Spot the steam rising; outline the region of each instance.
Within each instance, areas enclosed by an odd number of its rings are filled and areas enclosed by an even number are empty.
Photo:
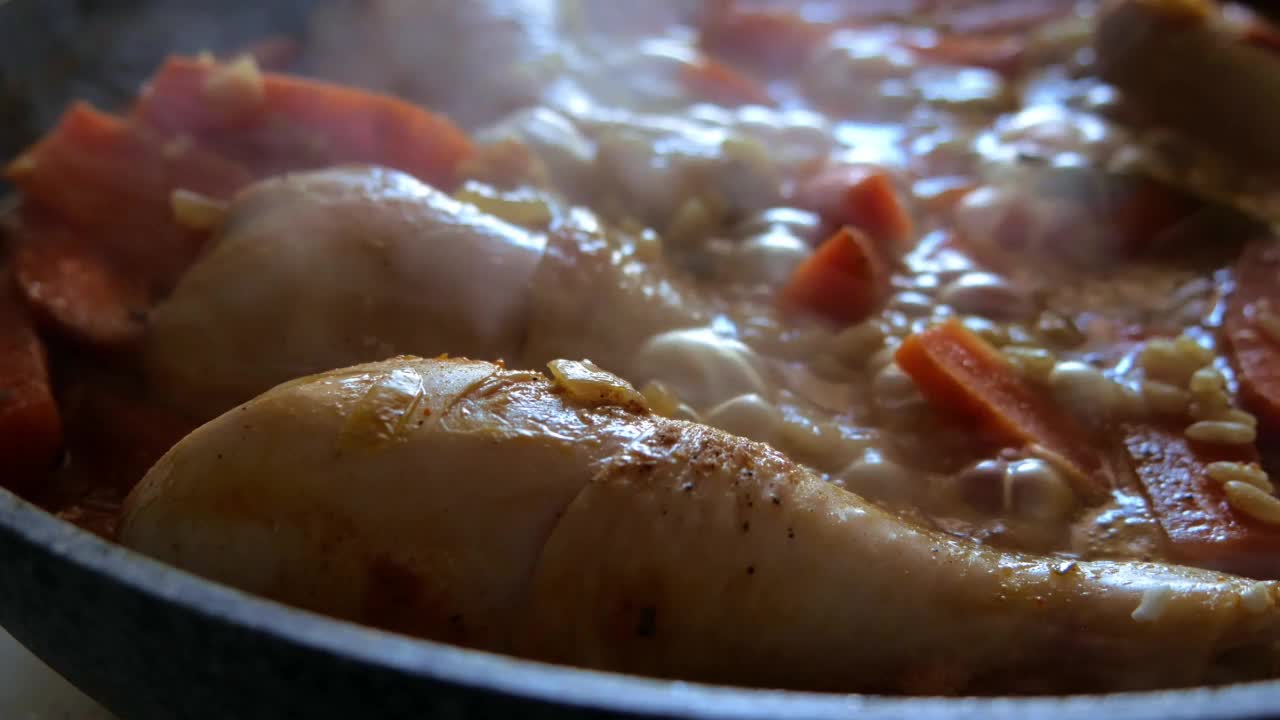
[[[298,33],[320,0],[273,0],[269,2],[230,2],[223,0],[66,2],[55,0],[0,4],[0,114],[5,132],[0,134],[0,160],[8,160],[54,124],[70,99],[86,99],[103,108],[115,109],[126,105],[168,53],[229,52],[274,35]]]

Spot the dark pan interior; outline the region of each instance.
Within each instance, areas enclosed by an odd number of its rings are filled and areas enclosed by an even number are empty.
[[[1280,681],[1226,688],[1097,697],[1016,699],[884,698],[741,690],[625,677],[544,665],[395,636],[326,619],[244,595],[150,561],[79,530],[0,490],[0,623],[49,664],[125,720],[185,718],[615,718],[1101,718],[1280,718]],[[83,97],[107,108],[122,105],[166,52],[233,48],[268,33],[298,29],[315,0],[179,0],[169,3],[138,0],[0,0],[0,161],[7,160],[53,123],[69,99]]]
[[[0,490],[0,623],[49,664],[125,720],[332,718],[530,718],[714,718],[762,720],[864,718],[1081,720],[1112,717],[1133,720],[1276,717],[1280,707],[1280,683],[1272,682],[1223,688],[1068,698],[988,699],[891,698],[748,690],[644,679],[552,666],[386,634],[289,608],[201,580],[101,540]]]

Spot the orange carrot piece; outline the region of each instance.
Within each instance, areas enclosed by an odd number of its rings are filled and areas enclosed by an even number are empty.
[[[21,191],[25,204],[49,211],[67,224],[84,230],[98,253],[139,276],[164,283],[173,279],[189,264],[200,244],[173,222],[169,196],[174,189],[185,189],[213,197],[226,198],[252,179],[242,167],[203,150],[189,140],[167,141],[126,121],[78,102],[67,111],[55,128],[5,169],[5,176]]]
[[[1276,319],[1280,317],[1280,244],[1273,242],[1255,242],[1244,249],[1235,267],[1235,290],[1229,299],[1224,319],[1224,326],[1244,403],[1259,419],[1261,425],[1271,433],[1280,432],[1280,338],[1276,333]]]
[[[11,277],[3,276],[0,283],[0,470],[0,485],[12,489],[27,489],[57,462],[62,442],[62,429],[59,411],[52,393],[44,345],[37,336],[11,285]]]
[[[895,353],[895,360],[931,403],[955,414],[972,418],[998,442],[1027,447],[1065,469],[1078,495],[1088,503],[1105,500],[1110,485],[1104,474],[1101,458],[1092,450],[1089,435],[1073,418],[1054,405],[1047,395],[1027,382],[1004,358],[997,349],[953,319],[906,338]]]
[[[769,105],[774,104],[766,89],[759,83],[728,65],[708,57],[702,57],[692,64],[682,65],[680,71],[682,83],[695,95],[702,99],[712,103],[730,107],[745,105]]]
[[[874,244],[864,233],[854,228],[844,227],[818,246],[817,250],[798,267],[781,292],[781,301],[784,306],[811,311],[837,323],[853,324],[867,317],[889,292],[889,271]]]
[[[1190,442],[1179,429],[1130,424],[1123,428],[1123,441],[1127,455],[1149,501],[1153,513],[1170,541],[1170,546],[1180,560],[1189,564],[1260,578],[1280,578],[1280,528],[1264,524],[1237,511],[1227,502],[1222,483],[1208,477],[1206,466],[1213,461],[1258,462],[1257,450],[1251,446],[1232,450],[1231,446],[1210,446]]]
[[[864,165],[833,165],[821,170],[809,178],[797,189],[796,198],[800,206],[818,213],[826,222],[834,226],[848,225],[859,228],[869,234],[886,253],[895,256],[904,250],[914,232],[914,225],[905,203],[889,174],[880,168]]]
[[[128,221],[120,215],[136,216],[139,209],[154,211],[158,207],[167,218],[170,191],[179,188],[225,199],[252,179],[241,167],[181,139],[168,142],[120,118],[99,111],[85,103],[75,103],[63,116],[55,128],[5,169],[5,176],[21,190],[24,197],[60,214],[66,221],[87,226]],[[148,224],[155,220],[149,214],[141,219]]]
[[[473,151],[468,137],[447,119],[399,99],[352,88],[287,75],[259,72],[255,65],[244,63],[220,64],[212,60],[172,57],[164,64],[145,89],[134,109],[134,117],[145,125],[171,135],[189,134],[255,169],[261,175],[349,163],[378,164],[402,170],[438,187],[451,189],[457,180],[456,169]]]
[[[107,262],[82,234],[55,220],[33,218],[31,213],[23,213],[22,225],[18,229],[19,243],[13,258],[14,273],[20,291],[39,322],[59,333],[104,349],[117,349],[130,346],[141,337],[145,326],[144,319],[150,300],[139,283]]]

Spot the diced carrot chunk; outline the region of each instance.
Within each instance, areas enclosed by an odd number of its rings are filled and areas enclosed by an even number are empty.
[[[781,301],[785,306],[808,310],[837,323],[852,324],[864,319],[882,302],[889,289],[889,271],[873,242],[862,231],[847,227],[839,230],[820,245],[816,251],[799,266],[781,292]]]
[[[1109,486],[1100,457],[1092,448],[1088,433],[1042,391],[1029,383],[1008,363],[997,349],[954,319],[906,337],[896,352],[895,360],[931,403],[951,413],[973,419],[998,442],[1025,447],[1046,456],[1067,473],[1078,495],[1087,502],[1095,503],[1105,499]]]
[[[20,291],[42,325],[100,348],[117,349],[132,345],[143,334],[145,313],[150,304],[148,295],[132,277],[107,261],[81,233],[54,219],[32,217],[33,213],[25,213],[18,231],[19,241],[13,259],[15,277]]]
[[[83,230],[97,253],[149,282],[165,285],[173,281],[195,256],[201,240],[179,229],[173,221],[168,197],[173,190],[182,189],[225,199],[252,179],[241,166],[212,154],[187,139],[167,141],[120,118],[96,110],[84,103],[73,105],[50,133],[6,168],[5,175],[21,192],[24,204],[54,214],[62,222]]]
[[[865,231],[888,253],[895,255],[904,250],[914,231],[914,224],[904,201],[888,173],[879,168],[863,165],[835,165],[823,169],[803,183],[797,191],[796,198],[801,206],[818,213],[832,226],[850,225]]]

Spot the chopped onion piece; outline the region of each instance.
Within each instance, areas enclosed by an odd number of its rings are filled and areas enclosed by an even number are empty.
[[[564,389],[569,396],[579,401],[596,405],[616,405],[648,410],[649,406],[646,398],[629,383],[613,374],[603,370],[589,360],[576,361],[560,359],[547,363],[556,385]]]
[[[205,95],[218,111],[230,115],[251,111],[261,105],[265,98],[265,86],[263,77],[255,61],[251,56],[246,55],[220,67],[210,74],[205,85]]]
[[[179,189],[173,191],[170,196],[170,205],[174,218],[179,225],[192,230],[207,231],[214,229],[222,223],[227,211],[227,203],[191,191]]]

